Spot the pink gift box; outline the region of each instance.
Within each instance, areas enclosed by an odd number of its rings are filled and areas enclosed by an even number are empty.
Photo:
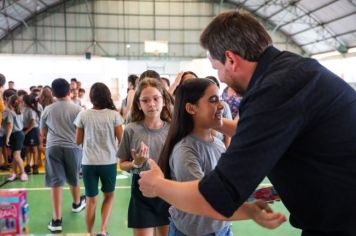
[[[28,233],[29,209],[27,201],[27,194],[25,190],[15,189],[17,190],[0,190],[0,235],[24,234]]]

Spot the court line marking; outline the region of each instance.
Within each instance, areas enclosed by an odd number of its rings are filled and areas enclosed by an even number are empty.
[[[20,190],[33,191],[40,191],[51,190],[51,188],[45,187],[41,188],[1,188],[1,190],[7,190],[16,191]],[[115,186],[115,189],[129,189],[132,187],[130,186]],[[64,190],[69,190],[69,187],[63,187]],[[84,187],[80,187],[81,190],[85,189]]]

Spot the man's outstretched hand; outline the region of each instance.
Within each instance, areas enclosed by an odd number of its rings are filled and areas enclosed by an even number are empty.
[[[257,200],[257,201],[247,204],[251,204],[250,209],[250,217],[258,224],[266,228],[273,229],[277,228],[287,220],[286,218],[287,217],[282,214],[278,212],[274,212],[266,202],[262,200]]]

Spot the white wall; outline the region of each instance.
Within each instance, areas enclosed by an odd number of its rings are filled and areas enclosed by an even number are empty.
[[[82,86],[86,91],[86,96],[88,96],[89,90],[91,85],[96,82],[102,82],[115,90],[112,90],[114,99],[117,99],[117,93],[121,94],[126,93],[127,64],[127,61],[118,61],[114,59],[108,58],[92,57],[92,60],[87,60],[83,57],[67,56],[47,56],[13,55],[0,55],[0,72],[6,76],[7,81],[15,81],[15,88],[29,90],[29,87],[33,85],[51,85],[51,82],[56,78],[63,78],[69,81],[73,77],[82,82]]]
[[[352,57],[350,58],[337,59],[322,61],[321,59],[320,63],[322,64],[333,72],[338,75],[346,81],[346,82],[351,83],[355,83],[356,81],[356,72],[355,68],[356,62],[356,57]]]
[[[31,85],[50,85],[53,80],[60,77],[69,80],[74,77],[82,82],[82,87],[89,93],[90,86],[94,83],[99,81],[105,83],[111,90],[114,100],[119,104],[122,99],[126,97],[127,81],[128,74],[139,74],[148,69],[155,70],[163,76],[168,77],[172,83],[178,71],[193,71],[200,77],[205,77],[209,75],[217,77],[217,72],[212,68],[208,59],[195,59],[188,61],[175,61],[155,60],[151,61],[135,60],[137,61],[117,60],[113,58],[96,57],[94,56],[91,60],[87,60],[83,57],[69,56],[50,56],[28,55],[12,55],[0,54],[0,73],[4,74],[8,81],[14,81],[17,89],[23,89],[27,90]],[[356,71],[354,67],[356,64],[356,56],[351,57],[324,60],[320,60],[321,63],[349,83],[356,84]],[[227,85],[222,84],[221,90]],[[119,100],[118,98],[119,93],[121,95]]]
[[[94,82],[103,82],[110,88],[114,99],[119,106],[121,99],[126,98],[127,80],[128,74],[135,74],[139,75],[144,71],[148,69],[155,70],[163,76],[167,77],[173,82],[177,73],[181,70],[191,70],[195,72],[199,75],[203,69],[195,64],[195,60],[191,61],[174,61],[154,60],[150,61],[136,60],[137,61],[117,60],[113,58],[96,57],[92,57],[91,60],[87,60],[83,57],[71,56],[51,56],[29,55],[20,55],[0,54],[0,72],[6,76],[7,81],[14,81],[16,89],[24,89],[28,91],[30,86],[35,85],[50,85],[55,78],[63,78],[69,80],[75,78],[82,82],[82,86],[86,91],[86,97],[88,98],[89,89]],[[120,93],[120,98],[117,97]]]

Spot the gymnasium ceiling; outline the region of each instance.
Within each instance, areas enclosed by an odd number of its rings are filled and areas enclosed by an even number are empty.
[[[281,31],[303,50],[306,54],[311,55],[334,51],[338,51],[346,54],[349,48],[356,47],[356,0],[256,0],[239,0],[223,1],[225,0],[214,1],[210,0],[209,2],[221,3],[228,2],[239,8],[247,9],[266,23],[272,31]],[[0,0],[0,40],[4,38],[19,26],[23,26],[27,27],[27,23],[31,18],[56,6],[69,2],[65,0]],[[185,3],[189,0],[181,0]]]

